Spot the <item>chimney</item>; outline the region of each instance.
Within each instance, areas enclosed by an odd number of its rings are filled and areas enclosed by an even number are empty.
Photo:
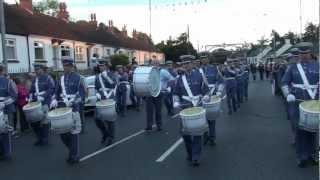
[[[134,28],[132,34],[133,39],[138,39],[138,35],[136,30]]]
[[[125,38],[126,37],[128,36],[127,31],[126,25],[125,24],[122,28],[122,34]]]
[[[112,33],[113,33],[113,22],[114,21],[110,20],[109,19],[108,24],[107,30]]]
[[[97,26],[96,15],[97,14],[94,13],[90,14],[90,23],[89,21],[90,24],[95,26],[96,28]]]
[[[57,19],[58,18],[67,22],[68,22],[69,18],[69,12],[68,14],[66,3],[63,2],[59,4],[59,11],[57,15]]]
[[[28,11],[28,12],[33,13],[33,11],[32,0],[20,0],[20,7]]]

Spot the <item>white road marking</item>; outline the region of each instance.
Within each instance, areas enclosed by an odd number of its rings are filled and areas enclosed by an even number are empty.
[[[179,147],[180,143],[181,145],[183,141],[183,139],[181,138],[175,142],[166,152],[159,157],[159,158],[155,161],[159,163],[164,161],[175,149]]]
[[[80,162],[84,161],[101,153],[116,146],[129,140],[145,132],[145,130],[142,130],[125,138],[111,145],[99,150],[80,159]]]

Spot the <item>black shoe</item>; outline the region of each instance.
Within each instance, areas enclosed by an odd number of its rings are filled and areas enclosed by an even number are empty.
[[[160,127],[156,129],[158,130],[156,131],[160,131],[159,132],[164,130]]]
[[[106,141],[107,140],[107,136],[105,135],[104,134],[101,140],[101,144],[104,144]]]
[[[71,159],[67,162],[71,165],[74,165],[79,163],[81,161],[78,159]]]
[[[107,146],[109,146],[113,144],[113,139],[111,138],[109,138],[107,144]]]
[[[198,160],[193,160],[192,162],[192,166],[195,167],[201,166],[200,165],[200,164]]]
[[[152,132],[152,128],[146,128],[145,131],[149,133],[150,132]]]
[[[216,143],[214,139],[209,139],[210,145],[211,146],[216,146]]]
[[[307,161],[305,160],[299,160],[297,165],[298,165],[299,168],[305,168],[307,165]]]
[[[0,156],[0,161],[9,161],[13,158],[11,156]]]

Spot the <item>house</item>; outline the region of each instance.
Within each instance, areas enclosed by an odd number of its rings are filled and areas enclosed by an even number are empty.
[[[10,73],[28,72],[33,70],[32,65],[35,62],[45,62],[55,70],[62,70],[61,59],[66,58],[70,58],[74,59],[78,69],[88,69],[91,64],[91,60],[95,58],[109,57],[115,54],[125,54],[131,59],[135,57],[137,62],[142,64],[151,58],[157,61],[164,61],[164,54],[155,48],[150,38],[144,33],[138,32],[134,30],[131,37],[129,37],[125,26],[120,30],[113,26],[113,20],[108,21],[108,26],[102,23],[98,24],[95,14],[91,14],[89,21],[81,21],[73,22],[69,21],[69,14],[65,3],[59,3],[59,11],[56,17],[49,16],[44,14],[33,12],[32,7],[32,0],[20,0],[20,4],[10,5],[5,4],[6,36],[6,55],[8,62],[8,69]],[[0,49],[0,59],[2,62],[2,53]]]
[[[258,63],[263,61],[263,58],[273,49],[269,46],[264,47],[260,48],[259,48],[250,52],[249,53],[247,59],[248,62],[251,63]]]

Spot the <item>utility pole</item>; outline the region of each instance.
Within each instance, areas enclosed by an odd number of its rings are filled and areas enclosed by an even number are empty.
[[[152,0],[149,0],[149,34],[150,42],[152,37],[152,35],[151,37],[152,31]],[[149,55],[149,60],[153,60],[152,59],[151,55],[152,56],[151,50],[150,48]]]
[[[302,38],[303,25],[302,22],[302,0],[299,0],[299,7],[300,11],[299,9],[300,13],[299,17],[300,23],[300,37]]]
[[[1,34],[1,38],[2,52],[2,56],[3,60],[2,63],[3,63],[5,67],[5,71],[7,72],[7,62],[6,58],[5,43],[5,20],[4,13],[5,15],[4,10],[4,0],[0,0],[0,18]]]

